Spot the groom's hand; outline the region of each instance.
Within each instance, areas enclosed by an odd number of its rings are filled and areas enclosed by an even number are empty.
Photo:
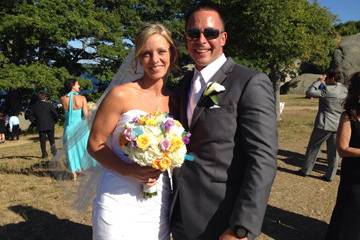
[[[235,234],[231,229],[227,229],[219,238],[219,240],[245,240],[249,239],[247,237],[243,238],[237,238]]]

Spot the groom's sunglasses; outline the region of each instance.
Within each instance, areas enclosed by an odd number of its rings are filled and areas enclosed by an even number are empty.
[[[203,33],[204,37],[208,40],[212,40],[218,38],[220,34],[220,33],[224,32],[214,28],[208,27],[209,28],[205,28],[202,32],[199,28],[191,28],[186,30],[186,37],[190,40],[195,40],[200,38],[201,33]]]

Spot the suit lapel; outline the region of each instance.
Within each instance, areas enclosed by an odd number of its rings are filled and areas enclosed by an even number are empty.
[[[215,74],[210,80],[209,83],[212,82],[222,84],[225,79],[226,79],[228,72],[230,72],[235,63],[234,62],[231,58],[228,58],[226,62],[223,65]],[[191,130],[199,118],[201,114],[204,110],[205,108],[205,104],[202,103],[205,101],[204,96],[202,96],[196,106],[194,110],[192,118],[191,125],[189,129]]]

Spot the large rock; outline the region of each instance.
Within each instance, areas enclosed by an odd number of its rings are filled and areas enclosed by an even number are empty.
[[[353,73],[360,71],[360,32],[359,34],[343,37],[342,38],[338,48],[334,51],[333,68],[337,69],[341,72],[342,78],[342,83],[346,82]]]
[[[303,74],[301,75],[300,75],[288,82],[281,86],[281,94],[298,94],[305,95],[305,93],[309,86],[321,76],[320,74]]]

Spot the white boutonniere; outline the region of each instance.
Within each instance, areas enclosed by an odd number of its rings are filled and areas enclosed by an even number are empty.
[[[218,83],[214,82],[215,83],[208,83],[206,88],[203,94],[205,96],[209,96],[211,100],[212,100],[214,104],[218,104],[218,99],[217,94],[226,90],[224,86]]]

